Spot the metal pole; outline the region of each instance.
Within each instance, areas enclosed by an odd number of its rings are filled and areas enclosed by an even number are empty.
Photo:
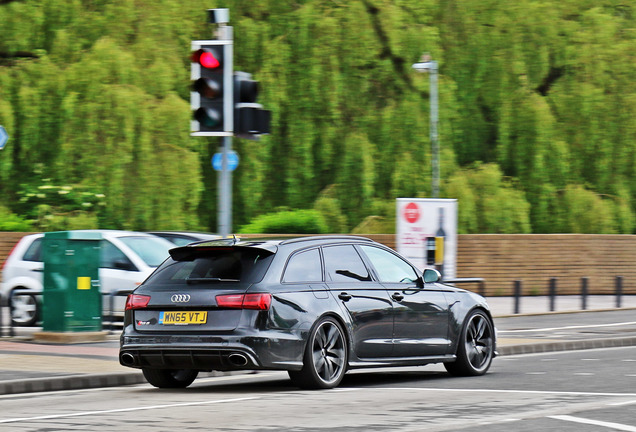
[[[420,62],[413,64],[412,68],[420,72],[428,72],[430,80],[430,133],[432,160],[432,195],[435,199],[439,197],[440,170],[439,153],[438,128],[438,63],[430,58],[429,54],[425,53],[422,57]]]
[[[432,151],[432,195],[435,199],[439,197],[440,170],[439,155],[438,128],[438,66],[436,61],[430,61],[430,136]]]
[[[228,167],[228,156],[232,149],[232,140],[231,136],[224,136],[222,142],[222,168],[218,176],[219,184],[218,195],[218,233],[224,238],[228,238],[232,228],[232,173]],[[224,89],[224,108],[223,112],[224,120],[224,129],[227,131],[233,131],[233,89],[231,84]],[[232,83],[233,63],[233,45],[225,45],[225,53],[224,60],[226,63],[224,81],[226,83]],[[233,40],[233,27],[220,23],[218,30],[218,38],[224,40]],[[229,12],[227,17],[223,19],[229,19]]]
[[[218,207],[218,232],[223,238],[227,238],[231,232],[232,218],[232,174],[228,167],[228,155],[232,148],[232,141],[231,137],[223,137],[222,154],[222,168],[218,175],[219,184]]]
[[[616,308],[621,308],[622,306],[622,299],[623,277],[621,276],[616,276],[615,282],[616,284]]]

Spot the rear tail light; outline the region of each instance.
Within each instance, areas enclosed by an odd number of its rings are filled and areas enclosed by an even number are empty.
[[[128,295],[125,307],[125,310],[139,309],[147,307],[148,304],[151,298],[150,296],[141,295],[135,294]]]
[[[262,310],[269,310],[271,303],[271,294],[264,294],[242,294],[220,295],[216,296],[217,305],[220,307],[239,309]]]

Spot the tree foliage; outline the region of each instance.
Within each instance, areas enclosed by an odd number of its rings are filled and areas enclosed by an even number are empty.
[[[633,233],[635,228],[636,160],[636,73],[633,64],[636,42],[636,7],[626,2],[577,0],[537,0],[464,2],[459,0],[243,1],[112,0],[87,2],[76,0],[16,0],[0,4],[0,122],[10,134],[10,142],[0,154],[0,203],[20,220],[30,220],[40,229],[92,226],[135,229],[216,229],[217,179],[209,160],[221,142],[213,138],[190,137],[189,62],[190,40],[212,38],[205,9],[228,6],[234,31],[235,69],[250,72],[261,84],[260,102],[272,112],[272,134],[258,141],[232,140],[241,162],[234,174],[233,206],[234,224],[238,228],[280,208],[312,209],[322,216],[329,232],[340,232],[391,220],[395,197],[430,197],[429,76],[410,69],[425,50],[439,63],[442,196],[459,198],[459,232],[572,232]]]

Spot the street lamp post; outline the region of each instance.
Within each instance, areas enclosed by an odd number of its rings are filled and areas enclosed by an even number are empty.
[[[412,65],[412,68],[419,72],[428,72],[430,79],[430,136],[432,151],[432,195],[435,199],[439,197],[440,169],[439,157],[438,124],[438,66],[437,62],[431,59],[430,55],[424,53],[420,62]]]

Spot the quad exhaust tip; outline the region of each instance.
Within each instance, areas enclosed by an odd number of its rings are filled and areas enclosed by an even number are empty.
[[[248,360],[246,356],[240,353],[233,353],[228,356],[228,361],[233,365],[238,367],[242,367],[247,365],[248,364]]]
[[[120,360],[122,364],[127,366],[131,366],[135,365],[135,358],[131,353],[125,352],[121,354],[120,359]]]

